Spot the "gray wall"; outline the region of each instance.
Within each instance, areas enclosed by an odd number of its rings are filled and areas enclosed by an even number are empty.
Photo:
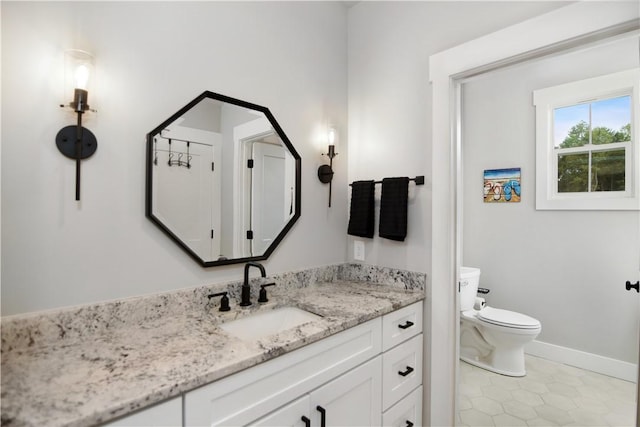
[[[2,315],[7,315],[207,284],[241,277],[241,265],[203,269],[144,217],[145,161],[145,134],[204,90],[209,90],[269,107],[302,157],[302,217],[265,265],[269,274],[345,261],[346,255],[346,149],[337,163],[332,209],[326,207],[327,188],[316,179],[316,168],[323,160],[317,142],[329,121],[346,130],[347,8],[340,3],[327,2],[1,2],[2,10],[2,203]],[[54,140],[59,128],[75,123],[74,115],[57,107],[62,100],[62,66],[63,50],[71,48],[87,49],[96,56],[97,87],[90,100],[100,112],[86,115],[84,125],[96,134],[99,146],[95,155],[82,163],[82,201],[74,201],[75,163],[58,152]]]
[[[542,325],[541,341],[637,364],[637,329],[638,315],[637,298],[624,290],[624,283],[637,277],[640,257],[640,217],[638,211],[535,211],[535,110],[532,103],[533,90],[631,68],[638,67],[638,38],[569,53],[481,76],[465,84],[463,88],[463,153],[464,197],[463,264],[482,268],[481,286],[491,288],[487,303],[493,306],[525,313],[540,320]],[[522,202],[510,204],[484,204],[482,194],[483,170],[510,167],[522,167]]]

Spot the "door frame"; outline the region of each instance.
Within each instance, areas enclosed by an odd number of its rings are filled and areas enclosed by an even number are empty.
[[[250,229],[251,223],[251,199],[251,172],[247,167],[247,160],[253,158],[253,152],[251,143],[275,132],[268,119],[264,116],[233,127],[233,163],[234,167],[233,174],[233,194],[243,197],[234,197],[233,216],[233,257],[250,257],[257,256],[252,253],[251,243],[246,237],[246,231]]]
[[[577,2],[439,53],[429,57],[429,78],[432,88],[432,216],[430,322],[430,353],[425,379],[428,389],[425,394],[431,398],[425,402],[423,419],[427,425],[455,425],[457,381],[459,322],[457,282],[460,263],[462,206],[458,189],[461,171],[460,132],[460,82],[474,75],[566,49],[637,28],[640,14],[636,2]]]

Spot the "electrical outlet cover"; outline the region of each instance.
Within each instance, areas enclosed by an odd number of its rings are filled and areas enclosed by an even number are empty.
[[[356,240],[355,242],[354,240],[354,259],[360,261],[364,261],[365,259],[365,246],[363,241]]]

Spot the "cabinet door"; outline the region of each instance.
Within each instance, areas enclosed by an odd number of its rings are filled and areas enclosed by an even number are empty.
[[[266,427],[270,426],[287,427],[305,427],[306,425],[302,417],[310,418],[310,400],[308,394],[283,407],[249,424],[255,427]]]
[[[370,361],[348,372],[316,390],[310,394],[314,426],[321,426],[324,411],[325,426],[379,426],[381,422],[381,357],[379,356]]]

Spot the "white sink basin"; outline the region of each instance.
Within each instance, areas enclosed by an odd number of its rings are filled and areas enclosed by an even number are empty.
[[[243,340],[254,340],[278,333],[306,323],[321,319],[321,316],[293,307],[284,307],[261,312],[242,318],[221,324],[220,327],[228,333],[237,337]]]

